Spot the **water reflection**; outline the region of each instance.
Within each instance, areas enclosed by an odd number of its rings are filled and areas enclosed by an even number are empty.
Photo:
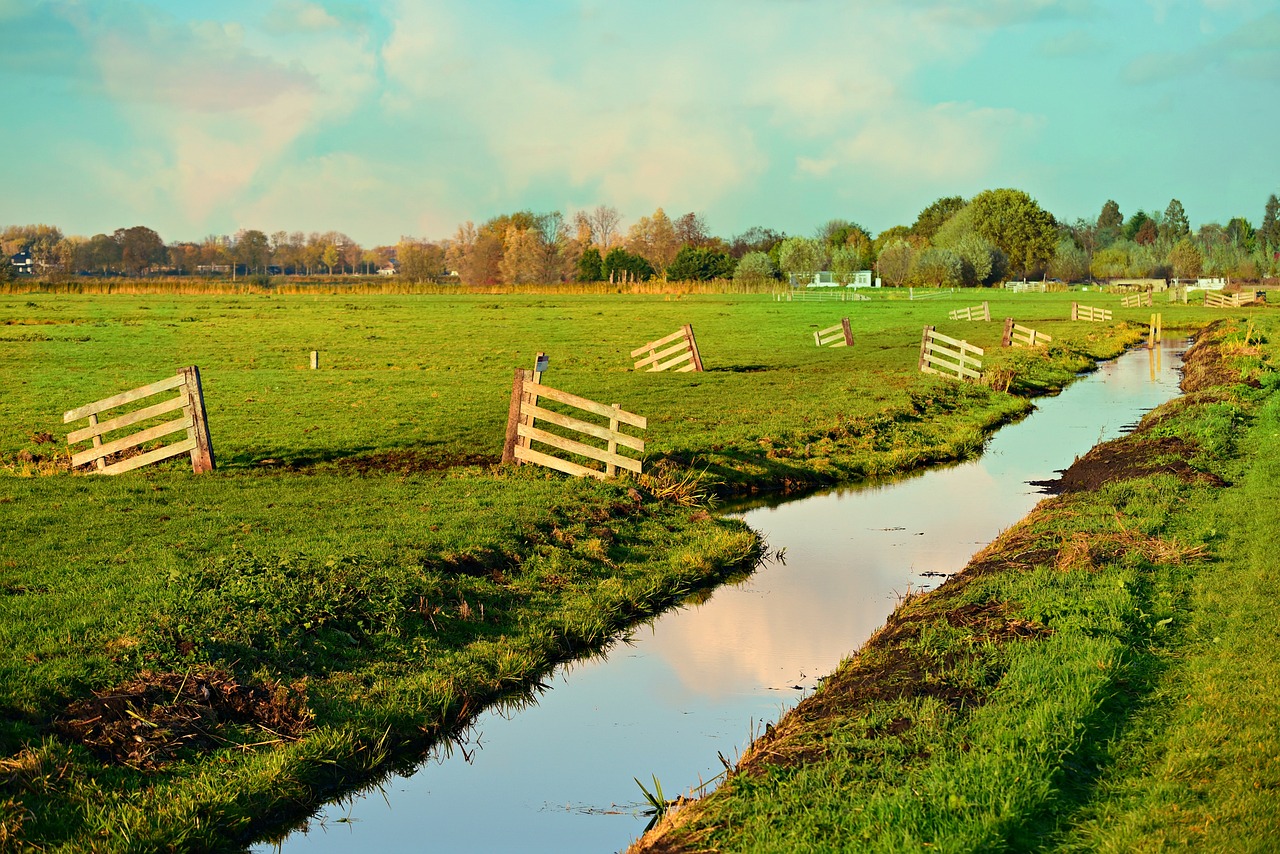
[[[752,728],[774,720],[879,627],[901,593],[934,585],[1026,512],[1041,498],[1029,481],[1049,479],[1100,440],[1114,437],[1148,410],[1176,394],[1177,374],[1157,352],[1134,351],[1075,384],[1060,396],[1039,401],[1035,414],[998,432],[980,459],[894,482],[858,489],[845,489],[745,511],[740,515],[786,555],[739,584],[722,588],[703,603],[669,613],[634,632],[632,645],[615,646],[607,657],[560,670],[537,704],[508,718],[498,711],[481,716],[467,748],[473,760],[424,765],[414,776],[385,780],[380,791],[325,808],[307,833],[294,833],[279,846],[285,851],[615,851],[644,828],[642,796],[632,777],[647,781],[655,773],[671,795],[720,773],[717,751],[732,759],[745,746]]]

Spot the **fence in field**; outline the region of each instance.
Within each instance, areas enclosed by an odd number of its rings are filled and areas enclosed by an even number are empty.
[[[1071,321],[1081,320],[1095,322],[1111,321],[1112,317],[1112,311],[1108,309],[1086,306],[1073,302],[1071,306]]]
[[[64,424],[87,418],[88,426],[73,431],[66,437],[69,446],[91,439],[93,447],[73,454],[72,467],[93,463],[97,474],[115,475],[186,453],[190,455],[193,473],[199,474],[214,470],[215,462],[208,427],[198,366],[183,367],[174,376],[67,411],[63,416]],[[185,433],[182,440],[108,464],[106,457],[177,433]],[[104,442],[105,436],[180,410],[180,417]],[[106,415],[112,410],[176,389],[177,396],[160,402],[112,415]]]
[[[921,288],[909,287],[909,300],[916,300],[938,298],[955,293],[955,288]]]
[[[1228,294],[1212,291],[1205,291],[1204,307],[1240,307],[1258,302],[1257,292],[1252,291],[1242,291],[1232,294]]]
[[[849,318],[842,318],[840,323],[823,330],[815,331],[814,336],[816,346],[821,347],[825,346],[838,347],[854,345]]]
[[[1047,293],[1047,284],[1043,282],[1014,281],[1005,283],[1004,287],[1016,293],[1027,293],[1029,292],[1042,293]]]
[[[949,312],[949,319],[954,320],[985,321],[990,321],[989,303],[985,301],[980,305],[953,310]]]
[[[1001,346],[1006,348],[1017,346],[1035,347],[1041,344],[1046,344],[1052,341],[1052,336],[1015,323],[1013,318],[1006,318]]]
[[[841,288],[813,288],[815,289],[779,291],[774,292],[775,301],[784,301],[788,302],[797,301],[871,301],[871,297],[856,292],[852,290],[847,291]]]
[[[1183,285],[1176,285],[1168,289],[1168,301],[1172,303],[1179,302],[1186,304],[1188,292],[1187,286]]]
[[[940,374],[962,380],[966,378],[977,379],[981,377],[981,361],[977,358],[985,354],[983,349],[970,344],[966,341],[952,338],[936,332],[934,327],[926,326],[923,331],[919,363],[919,371]]]
[[[1150,308],[1153,304],[1151,292],[1143,292],[1122,297],[1121,302],[1121,306],[1125,308],[1140,307],[1145,306]]]
[[[1147,345],[1149,349],[1153,349],[1156,345],[1162,341],[1162,333],[1163,329],[1162,322],[1162,315],[1159,313],[1152,313],[1150,320]]]
[[[649,372],[663,371],[678,365],[676,372],[704,371],[692,325],[686,324],[679,331],[646,344],[632,351],[630,356],[634,358],[643,354],[648,354],[634,364],[634,369],[638,370],[646,365]]]
[[[502,462],[533,463],[579,477],[586,476],[602,479],[614,476],[619,468],[639,474],[642,468],[642,461],[619,454],[619,447],[644,452],[644,440],[620,431],[623,424],[646,430],[646,417],[622,410],[619,404],[606,405],[543,385],[537,372],[517,368],[515,372],[502,458]],[[542,399],[550,400],[607,420],[607,426],[548,409],[539,404]],[[604,464],[602,470],[534,449],[535,442],[551,448]],[[537,427],[538,421],[605,442],[604,448]]]

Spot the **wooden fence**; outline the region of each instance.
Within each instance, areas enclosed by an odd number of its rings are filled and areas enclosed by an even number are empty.
[[[1140,307],[1144,306],[1149,307],[1153,306],[1152,294],[1149,292],[1144,292],[1122,297],[1121,302],[1121,306],[1125,308]]]
[[[631,352],[632,359],[643,354],[648,354],[633,365],[636,370],[646,366],[649,372],[663,371],[678,365],[676,372],[704,371],[692,325],[686,324],[679,331],[644,345]]]
[[[952,320],[990,321],[989,303],[985,301],[979,305],[950,311],[948,317]]]
[[[215,461],[208,428],[198,366],[181,368],[175,376],[64,412],[63,421],[69,423],[87,418],[88,426],[73,431],[66,437],[69,446],[91,439],[94,447],[72,454],[72,467],[93,463],[96,473],[114,475],[186,453],[190,455],[193,473],[199,474],[215,470]],[[183,440],[108,464],[106,457],[176,433],[185,433]],[[106,435],[181,410],[181,415],[176,419],[146,428],[132,434],[104,441]],[[108,411],[175,389],[179,393],[173,398],[100,419]]]
[[[909,287],[909,300],[916,300],[938,298],[955,293],[955,288],[923,288]]]
[[[606,405],[540,384],[533,370],[517,369],[515,373],[502,458],[503,462],[534,463],[575,476],[588,476],[600,479],[614,476],[619,468],[639,474],[643,467],[639,460],[621,455],[617,449],[626,448],[644,452],[645,441],[620,431],[623,424],[646,430],[647,418],[621,409],[619,404]],[[539,405],[541,399],[551,400],[608,420],[607,426],[547,409]],[[604,469],[595,468],[531,448],[533,442],[604,464]],[[539,421],[603,441],[607,446],[602,448],[537,427]]]
[[[1006,348],[1017,346],[1033,347],[1051,342],[1052,336],[1018,324],[1011,318],[1006,318],[1001,346]]]
[[[1080,305],[1074,302],[1071,305],[1071,321],[1082,320],[1096,322],[1110,321],[1112,318],[1112,311],[1108,309]]]
[[[1240,307],[1258,302],[1257,292],[1252,291],[1242,291],[1230,294],[1212,291],[1205,291],[1204,307]]]
[[[842,318],[840,323],[814,333],[815,344],[819,347],[828,346],[835,347],[850,346],[854,344],[849,318]]]
[[[1014,281],[1005,283],[1004,287],[1016,293],[1026,293],[1030,292],[1039,293],[1047,293],[1047,284],[1044,282]]]
[[[1187,303],[1188,290],[1185,285],[1176,285],[1169,288],[1167,292],[1168,301],[1172,303],[1176,302]]]
[[[984,355],[984,350],[965,341],[948,337],[936,332],[933,326],[925,326],[923,332],[919,362],[919,371],[947,376],[953,376],[957,379],[979,379],[981,375],[981,361],[977,357]]]
[[[782,291],[775,291],[773,295],[776,302],[809,301],[871,301],[871,297],[852,290],[837,288],[824,287],[820,288],[801,289]]]

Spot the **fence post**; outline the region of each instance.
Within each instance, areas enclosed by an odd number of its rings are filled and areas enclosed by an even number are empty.
[[[1002,337],[1001,347],[1007,348],[1012,346],[1012,340],[1014,321],[1012,317],[1006,318]]]
[[[854,343],[850,322],[848,318],[844,317],[841,322],[845,343],[847,346],[852,347]]]
[[[182,367],[179,372],[184,377],[184,389],[193,426],[188,432],[188,436],[196,441],[196,447],[189,453],[194,474],[200,474],[212,471],[217,467],[208,428],[206,411],[203,396],[199,370],[197,366]]]
[[[519,462],[515,457],[515,449],[518,438],[518,425],[520,421],[520,411],[524,396],[524,382],[532,380],[532,372],[524,369],[516,368],[514,374],[513,383],[501,463]]]
[[[1071,320],[1074,321],[1078,320],[1078,303],[1074,302],[1071,305]]]
[[[620,426],[620,422],[617,414],[621,409],[620,403],[613,403],[612,406],[614,413],[610,418],[609,426],[611,437],[608,441],[607,445],[607,449],[610,454],[616,454],[617,450],[617,442],[612,436],[618,433]],[[610,462],[606,462],[606,475],[611,477],[616,475],[616,467],[614,463]]]
[[[310,368],[314,370],[318,369],[318,351],[313,350],[310,354]]]
[[[816,346],[821,347],[821,339],[819,330],[818,332],[816,329],[814,333],[815,343]]]
[[[703,372],[704,369],[691,324],[685,324],[683,328],[686,340],[688,344],[692,354],[696,372]]]
[[[984,301],[983,306],[984,316],[983,320],[989,322],[991,319],[988,301]]]
[[[918,369],[923,370],[926,366],[927,362],[926,355],[929,343],[930,335],[934,330],[934,326],[925,326],[923,330],[919,360]]]

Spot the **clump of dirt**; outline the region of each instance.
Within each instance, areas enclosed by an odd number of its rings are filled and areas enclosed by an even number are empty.
[[[1202,391],[1217,386],[1226,386],[1243,383],[1255,388],[1260,387],[1259,381],[1253,377],[1243,379],[1239,370],[1229,364],[1221,341],[1206,337],[1188,350],[1183,359],[1183,376],[1179,387],[1185,392]]]
[[[338,460],[336,464],[344,473],[365,475],[390,473],[403,475],[439,471],[460,466],[483,466],[497,464],[500,457],[489,454],[461,454],[440,456],[432,455],[417,450],[401,449]]]
[[[274,684],[243,684],[226,672],[214,669],[182,673],[143,671],[136,679],[114,688],[94,693],[91,699],[76,701],[55,721],[54,729],[64,737],[87,746],[100,760],[150,770],[176,758],[181,749],[207,750],[234,742],[226,731],[229,724],[253,725],[271,736],[270,741],[295,739],[309,727],[311,719],[302,690]]]
[[[1057,480],[1033,482],[1051,494],[1067,494],[1096,490],[1109,483],[1157,474],[1171,474],[1188,483],[1206,483],[1221,487],[1226,484],[1218,475],[1194,469],[1186,460],[1195,454],[1195,446],[1179,437],[1131,438],[1099,444],[1074,462]]]

